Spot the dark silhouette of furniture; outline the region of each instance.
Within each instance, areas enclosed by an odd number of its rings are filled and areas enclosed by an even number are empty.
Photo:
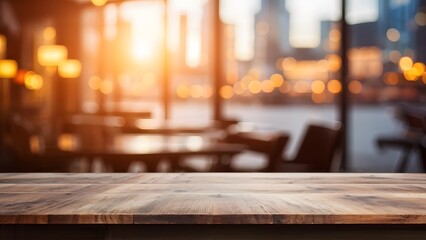
[[[232,165],[233,158],[231,158],[226,162],[222,162],[217,164],[212,170],[215,171],[222,171],[245,172],[273,172],[275,168],[277,163],[281,158],[284,149],[289,139],[288,134],[280,132],[272,132],[268,133],[258,132],[240,132],[236,133],[229,133],[223,141],[227,143],[237,144],[241,144],[246,146],[246,152],[252,152],[259,153],[267,158],[267,163],[265,167],[258,169],[247,169]]]
[[[377,144],[380,149],[388,148],[396,148],[402,150],[398,161],[394,168],[394,172],[405,172],[407,169],[408,163],[413,152],[420,151],[420,157],[422,158],[425,171],[426,173],[426,163],[425,154],[422,154],[422,142],[425,137],[426,129],[426,114],[419,108],[414,107],[406,105],[402,105],[395,108],[396,118],[402,122],[404,126],[404,130],[401,134],[397,135],[389,136],[380,136],[377,140]]]
[[[293,160],[282,159],[282,160],[275,170],[279,172],[330,172],[334,156],[338,147],[341,136],[341,131],[342,125],[338,122],[331,123],[313,124],[308,125],[296,156]]]

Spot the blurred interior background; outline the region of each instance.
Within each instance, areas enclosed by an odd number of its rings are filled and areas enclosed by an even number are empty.
[[[0,0],[0,65],[2,101],[2,135],[6,135],[11,122],[21,121],[29,125],[33,134],[48,140],[65,131],[68,123],[75,121],[77,116],[124,116],[135,119],[172,120],[179,123],[197,123],[215,120],[236,120],[257,128],[287,131],[291,137],[283,156],[295,156],[304,129],[312,121],[344,121],[346,150],[343,170],[357,172],[392,172],[400,160],[401,148],[379,148],[377,142],[383,135],[397,135],[408,128],[398,116],[398,109],[412,108],[424,113],[426,98],[426,0],[223,0],[132,0]],[[404,172],[423,172],[421,154],[410,154]],[[7,167],[11,155],[2,151],[2,166]],[[346,10],[342,21],[342,2]]]

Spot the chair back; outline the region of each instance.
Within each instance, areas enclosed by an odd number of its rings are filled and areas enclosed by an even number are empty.
[[[310,124],[307,128],[302,142],[300,146],[294,162],[299,163],[307,164],[311,166],[313,171],[324,172],[329,172],[331,167],[333,158],[339,142],[341,135],[341,123],[337,122],[329,125],[321,124]]]
[[[229,143],[244,144],[247,148],[247,150],[263,154],[267,157],[268,162],[266,168],[262,169],[262,171],[269,172],[273,172],[278,161],[280,161],[283,150],[287,143],[289,139],[288,135],[284,133],[266,133],[244,132],[239,133],[231,134],[226,137],[225,141]]]

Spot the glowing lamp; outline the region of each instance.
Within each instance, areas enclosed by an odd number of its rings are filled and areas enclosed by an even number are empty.
[[[101,6],[105,5],[108,1],[109,0],[91,0],[92,4],[96,6]]]
[[[38,52],[37,54],[40,65],[47,67],[53,67],[58,66],[59,63],[67,58],[67,56],[68,52],[66,47],[61,45],[43,45],[38,48]]]
[[[4,59],[0,59],[0,78],[14,78],[17,72],[17,62],[14,60]]]
[[[61,77],[66,78],[76,78],[80,76],[81,70],[81,64],[79,60],[69,59],[67,60],[61,61],[59,65],[58,66],[58,72]]]

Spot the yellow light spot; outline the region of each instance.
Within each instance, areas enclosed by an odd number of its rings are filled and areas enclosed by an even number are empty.
[[[273,74],[270,78],[270,79],[273,83],[274,87],[278,88],[283,84],[284,80],[283,76],[280,74]]]
[[[43,84],[43,78],[39,75],[31,71],[30,71],[26,73],[24,77],[24,83],[26,88],[30,90],[38,90],[42,88]]]
[[[270,80],[266,80],[262,82],[262,91],[266,93],[270,93],[274,91],[275,87],[273,82]]]
[[[263,21],[259,21],[256,25],[256,30],[258,34],[263,35],[267,35],[269,32],[269,24],[267,22]]]
[[[0,78],[13,78],[16,76],[17,72],[17,63],[15,60],[5,59],[0,59]]]
[[[292,87],[288,82],[284,82],[279,89],[281,93],[285,94],[291,92],[292,88]]]
[[[260,81],[256,80],[252,81],[251,81],[248,87],[249,91],[254,94],[255,94],[259,93],[262,89],[262,85]]]
[[[294,86],[294,90],[298,93],[308,93],[310,90],[310,86],[307,82],[303,81],[298,81]]]
[[[56,67],[62,61],[67,59],[68,52],[66,47],[61,45],[44,45],[39,47],[37,52],[38,62],[39,62],[41,66],[52,67]]]
[[[327,85],[327,88],[330,93],[334,93],[335,94],[340,92],[342,87],[340,82],[337,80],[330,80]]]
[[[414,62],[413,69],[415,69],[417,72],[417,76],[420,77],[425,73],[425,66],[424,64],[420,62],[416,62],[415,64]]]
[[[356,80],[352,80],[351,82],[350,80],[349,87],[348,85],[349,91],[353,94],[357,94],[361,93],[363,86],[362,88],[362,83],[360,81]]]
[[[177,96],[183,99],[185,99],[189,97],[190,95],[190,88],[186,85],[184,84],[182,84],[178,86],[176,90]]]
[[[400,52],[396,50],[392,50],[389,54],[389,60],[394,63],[396,63],[394,64],[398,63],[401,57],[401,53]]]
[[[90,88],[94,90],[97,90],[101,88],[101,85],[102,81],[100,77],[96,76],[93,76],[90,78],[88,83]]]
[[[326,56],[326,58],[328,62],[328,66],[330,71],[335,72],[339,71],[341,67],[341,57],[336,54],[330,54]]]
[[[56,35],[56,29],[54,27],[48,26],[50,27],[46,27],[43,31],[43,36],[46,41],[51,41],[55,39]]]
[[[202,86],[195,84],[197,85],[192,85],[190,88],[190,94],[192,98],[200,98],[202,95],[203,90]]]
[[[341,33],[340,31],[336,29],[332,29],[329,33],[329,39],[332,41],[336,42],[340,41],[341,37]]]
[[[251,82],[255,80],[250,76],[244,76],[241,80],[241,87],[244,89],[248,89],[248,87],[250,83]]]
[[[411,58],[409,57],[402,57],[399,61],[399,66],[402,71],[406,71],[411,69],[413,65],[413,62]]]
[[[325,102],[326,98],[325,94],[323,93],[319,94],[315,94],[315,93],[311,95],[311,99],[313,103],[320,104]]]
[[[290,71],[296,68],[297,64],[297,60],[296,59],[291,57],[289,57],[285,58],[282,62],[282,69],[285,71]]]
[[[418,26],[426,26],[426,13],[422,12],[418,12],[415,16],[415,21]]]
[[[92,4],[99,7],[100,6],[106,5],[105,4],[109,1],[107,0],[91,0]]]
[[[411,69],[404,71],[404,76],[406,80],[411,81],[415,81],[419,78],[417,70],[413,68],[411,68]]]
[[[228,99],[232,98],[234,93],[233,92],[233,88],[231,86],[227,85],[223,86],[222,86],[220,90],[220,94],[222,98],[227,99]]]
[[[114,86],[113,88],[113,84],[112,81],[106,80],[105,80],[101,82],[100,92],[106,95],[112,93]]]
[[[72,59],[68,59],[68,60],[61,61],[58,66],[58,72],[61,77],[66,78],[77,78],[79,75],[80,77],[81,69],[81,64],[79,60]]]
[[[385,83],[386,83],[390,85],[396,85],[399,81],[399,77],[398,73],[393,72],[389,72],[384,75],[384,79]]]
[[[311,89],[313,93],[318,94],[323,93],[325,89],[325,85],[324,82],[320,81],[321,80],[318,80],[314,81],[311,85]]]
[[[400,33],[397,29],[393,28],[391,28],[387,30],[386,35],[389,41],[394,42],[395,42],[399,41],[400,37]]]

